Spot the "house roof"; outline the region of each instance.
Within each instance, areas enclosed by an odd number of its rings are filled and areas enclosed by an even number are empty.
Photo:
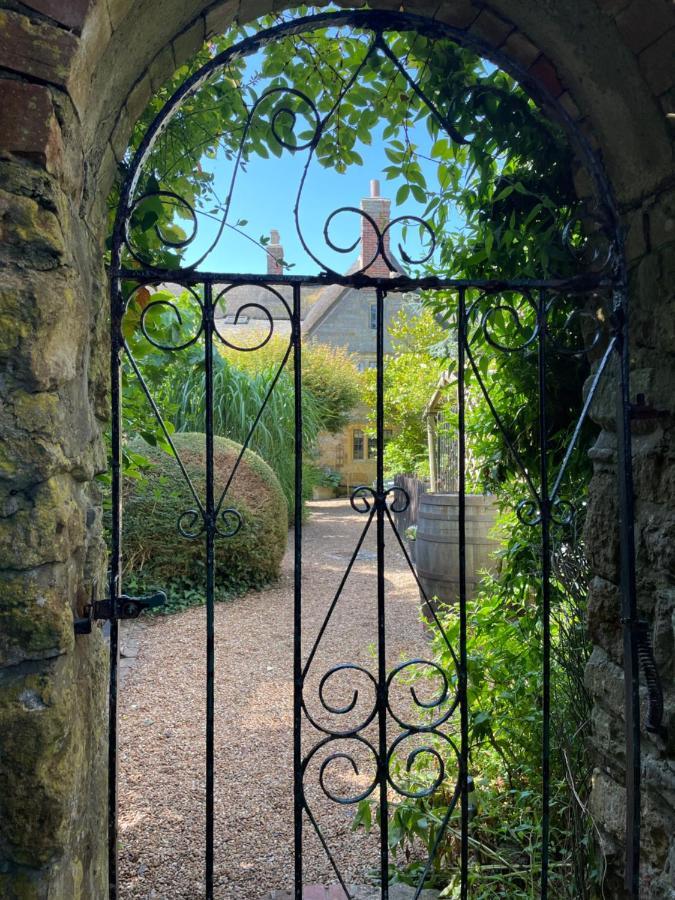
[[[316,300],[304,317],[302,323],[302,332],[309,335],[325,318],[338,302],[343,295],[353,288],[336,284],[327,286],[321,289]],[[350,267],[346,274],[349,275],[353,274],[359,269],[360,261],[358,258]]]
[[[343,296],[354,288],[342,285],[330,285],[321,289],[316,300],[303,317],[302,326],[303,333],[309,334],[320,325],[338,303]],[[394,268],[391,277],[400,274],[405,274],[397,259],[390,253],[389,257]],[[361,261],[360,257],[354,261],[345,274],[350,276],[361,270]],[[368,288],[363,288],[362,290],[368,290]]]

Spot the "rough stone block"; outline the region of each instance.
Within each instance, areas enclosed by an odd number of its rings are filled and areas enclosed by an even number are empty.
[[[79,45],[78,39],[71,33],[43,22],[34,22],[27,17],[11,11],[0,11],[0,63],[7,69],[64,87],[68,82],[71,65]]]
[[[232,0],[207,12],[205,20],[205,30],[206,38],[224,32],[232,23],[235,17],[237,9],[237,4]]]
[[[507,38],[502,48],[504,52],[521,66],[526,69],[535,61],[540,54],[540,49],[536,46],[521,32],[517,31],[513,31]]]
[[[451,0],[451,2],[446,2],[441,5],[436,15],[437,19],[444,23],[457,28],[468,28],[472,22],[476,19],[480,10],[468,0]]]
[[[674,474],[673,469],[674,461],[668,458],[669,440],[660,428],[656,428],[653,432],[643,436],[639,436],[633,440],[633,479],[635,495],[642,502],[658,504],[663,502],[664,498],[673,496],[668,490],[672,490]]]
[[[24,0],[24,5],[41,13],[59,23],[78,32],[81,31],[88,11],[94,0]]]
[[[483,9],[471,25],[470,29],[471,33],[476,34],[484,40],[495,49],[501,47],[508,36],[514,29],[514,24],[485,9]]]
[[[663,272],[660,286],[667,288],[661,292],[664,297],[668,296],[672,300],[674,296],[672,282],[667,280],[673,269],[673,260],[675,253],[675,191],[659,197],[650,210],[650,226],[649,230],[651,245],[656,248],[662,248],[663,260],[666,264],[670,261],[671,272]]]
[[[672,670],[675,666],[675,588],[669,587],[658,592],[654,612],[654,650],[656,662],[660,666],[667,681],[674,686],[672,680]]]
[[[153,92],[149,78],[146,72],[141,79],[134,84],[126,100],[126,111],[129,121],[132,126],[139,119],[149,102]]]
[[[564,92],[558,99],[558,101],[565,111],[574,122],[582,118],[582,114],[578,106],[569,92]]]
[[[603,771],[596,770],[593,775],[592,790],[589,803],[590,810],[595,819],[603,823],[603,830],[616,839],[618,848],[625,832],[625,810],[626,796],[625,787],[619,784]]]
[[[611,660],[604,651],[597,647],[593,651],[587,665],[584,678],[586,686],[595,698],[601,702],[605,709],[615,714],[619,718],[623,711],[624,697],[623,680],[623,669]]]
[[[134,4],[135,0],[107,0],[108,10],[113,29],[116,29],[127,15]]]
[[[52,269],[63,261],[67,252],[64,237],[59,219],[55,212],[46,208],[31,198],[7,194],[0,190],[0,259],[6,263],[13,261],[22,267],[28,268],[33,266],[39,269]]]
[[[74,641],[73,614],[70,601],[74,593],[74,573],[70,565],[43,566],[25,573],[5,573],[0,579],[0,666],[13,666],[26,661],[55,657],[72,650]]]
[[[74,62],[69,80],[69,91],[75,106],[83,117],[86,114],[88,96],[91,89],[91,71],[95,70],[98,60],[102,58],[112,35],[112,28],[109,16],[105,5],[105,0],[99,0],[99,9],[87,17],[81,37],[81,48]]]
[[[0,522],[0,555],[4,567],[20,572],[39,566],[58,562],[65,563],[77,548],[83,546],[85,539],[85,514],[82,498],[74,489],[73,481],[68,475],[53,477],[25,491],[18,498],[18,508],[11,517]]]
[[[608,14],[612,15],[624,8],[632,1],[630,0],[594,0],[599,8]]]
[[[111,135],[110,144],[114,154],[117,163],[121,162],[128,147],[133,125],[130,121],[127,113],[126,106],[121,111],[114,129]]]
[[[101,828],[100,812],[105,806],[105,707],[102,701],[107,669],[99,633],[93,634],[87,645],[51,662],[40,671],[19,667],[5,676],[0,697],[0,845],[3,849],[3,878],[7,870],[7,863],[29,866],[27,883],[34,888],[34,893],[17,894],[0,892],[3,897],[21,896],[41,898],[49,896],[79,900],[105,896],[105,828]],[[10,885],[15,888],[10,868]]]
[[[565,91],[561,83],[554,65],[549,59],[542,55],[535,62],[528,70],[529,74],[551,94],[555,98],[557,98]]]
[[[675,28],[675,13],[671,4],[664,0],[650,0],[648,13],[646,10],[644,0],[635,0],[627,6],[616,14],[615,20],[623,40],[627,47],[635,53],[639,53],[657,40],[670,29]]]
[[[634,212],[624,217],[622,223],[624,230],[624,246],[629,266],[641,258],[647,251],[645,224],[642,216]]]
[[[63,152],[62,138],[50,92],[47,87],[14,80],[0,79],[0,155],[10,155],[24,158],[45,168],[52,173],[59,169]]]
[[[148,69],[148,74],[153,92],[157,92],[171,76],[175,70],[176,66],[171,46],[166,46],[155,56]]]
[[[87,300],[77,288],[77,280],[60,272],[44,273],[13,271],[8,269],[5,273],[4,282],[0,290],[0,320],[7,333],[0,331],[0,356],[4,365],[5,376],[23,383],[23,387],[31,392],[48,391],[61,388],[83,374],[84,342],[89,329]]]
[[[179,66],[189,61],[192,56],[203,46],[206,37],[205,24],[204,18],[200,17],[173,40],[173,49],[175,65]]]
[[[631,273],[630,284],[630,326],[632,343],[635,347],[648,349],[651,354],[655,351],[670,353],[675,343],[675,295],[672,290],[673,278],[675,274],[675,244],[644,255]],[[635,215],[635,230],[640,229],[644,246],[646,240],[653,242],[651,223],[657,221],[658,212],[654,209],[649,213]],[[660,399],[666,409],[672,409],[672,388],[666,387],[665,394]],[[664,374],[668,375],[669,367],[663,366]]]
[[[622,638],[620,594],[617,585],[596,576],[590,584],[587,605],[587,623],[588,633],[593,643],[603,648],[612,660],[617,664],[621,662],[623,649]]]
[[[673,64],[673,48],[675,29],[671,29],[658,40],[641,52],[638,59],[640,68],[645,79],[655,94],[660,95],[669,89],[675,81],[675,68]]]
[[[618,509],[617,500],[617,476],[607,473],[595,473],[589,488],[589,502],[584,530],[584,541],[591,569],[595,574],[610,582],[618,583],[619,557]]]
[[[657,578],[665,578],[671,580],[675,577],[675,518],[665,507],[663,510],[650,510],[642,521],[638,522],[638,536],[636,552],[638,568],[643,570],[648,579],[645,584],[651,586]],[[650,590],[650,597],[654,598]]]

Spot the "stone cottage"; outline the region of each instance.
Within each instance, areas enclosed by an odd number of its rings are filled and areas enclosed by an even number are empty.
[[[332,284],[320,291],[303,320],[303,339],[307,342],[325,344],[346,349],[353,356],[360,371],[376,367],[376,297],[374,289],[356,289]],[[368,410],[357,407],[349,424],[341,433],[334,435],[325,434],[320,439],[320,464],[335,470],[342,476],[342,485],[348,487],[373,483],[376,473],[376,439],[367,429]],[[349,273],[359,271],[372,259],[372,263],[365,270],[367,274],[379,277],[391,277],[400,273],[400,269],[391,270],[382,255],[377,253],[377,236],[366,218],[362,218],[359,256],[350,268]],[[370,196],[361,199],[360,208],[376,222],[381,234],[390,220],[390,200],[381,196],[379,180],[370,180]],[[415,297],[403,294],[393,294],[386,297],[384,303],[384,354],[392,352],[390,326],[403,309],[414,311]],[[394,266],[398,265],[389,249],[389,234],[385,234],[384,251]],[[385,428],[384,437],[386,442],[389,431]]]
[[[360,371],[376,367],[376,298],[374,289],[358,289],[331,284],[312,295],[304,294],[301,309],[303,341],[307,343],[322,344],[348,350]],[[253,285],[233,288],[217,320],[219,332],[235,346],[252,346],[259,342],[272,326],[274,334],[290,335],[290,317],[279,295],[292,307],[292,290],[285,286],[270,288]],[[372,483],[376,474],[376,439],[368,430],[368,410],[362,407],[355,410],[347,427],[338,434],[322,434],[319,444],[319,465],[340,472],[343,487]],[[381,254],[377,253],[377,236],[366,218],[362,218],[359,254],[348,270],[348,274],[361,271],[370,259],[374,261],[364,270],[370,275],[387,278],[401,273],[398,267],[392,272]],[[370,180],[370,195],[360,200],[360,208],[376,222],[382,234],[390,220],[391,199],[381,197],[379,180]],[[385,297],[385,325],[384,354],[392,352],[390,325],[403,309],[414,311],[415,297],[398,293]],[[282,275],[283,249],[278,231],[272,229],[267,250],[267,275]],[[393,265],[397,265],[389,249],[389,234],[385,238],[385,252]]]

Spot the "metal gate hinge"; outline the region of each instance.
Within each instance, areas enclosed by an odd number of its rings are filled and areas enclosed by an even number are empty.
[[[94,600],[85,607],[85,616],[74,620],[75,634],[91,634],[93,620],[107,620],[136,619],[143,611],[164,606],[168,600],[164,591],[158,591],[153,594],[142,597],[133,597],[122,595],[113,600],[109,599],[101,600]]]

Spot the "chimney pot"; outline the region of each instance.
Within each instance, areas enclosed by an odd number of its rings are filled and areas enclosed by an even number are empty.
[[[267,254],[267,274],[278,275],[283,274],[283,269],[279,261],[283,259],[283,249],[280,243],[280,236],[279,231],[275,229],[270,229],[270,242],[266,248]]]
[[[391,277],[392,273],[379,250],[378,234],[383,237],[383,246],[384,252],[389,259],[389,233],[385,233],[390,219],[390,200],[380,196],[380,185],[379,180],[373,178],[370,182],[370,196],[362,199],[359,207],[376,223],[377,232],[371,225],[368,219],[362,217],[361,228],[361,266],[366,266],[366,274],[376,277]]]

